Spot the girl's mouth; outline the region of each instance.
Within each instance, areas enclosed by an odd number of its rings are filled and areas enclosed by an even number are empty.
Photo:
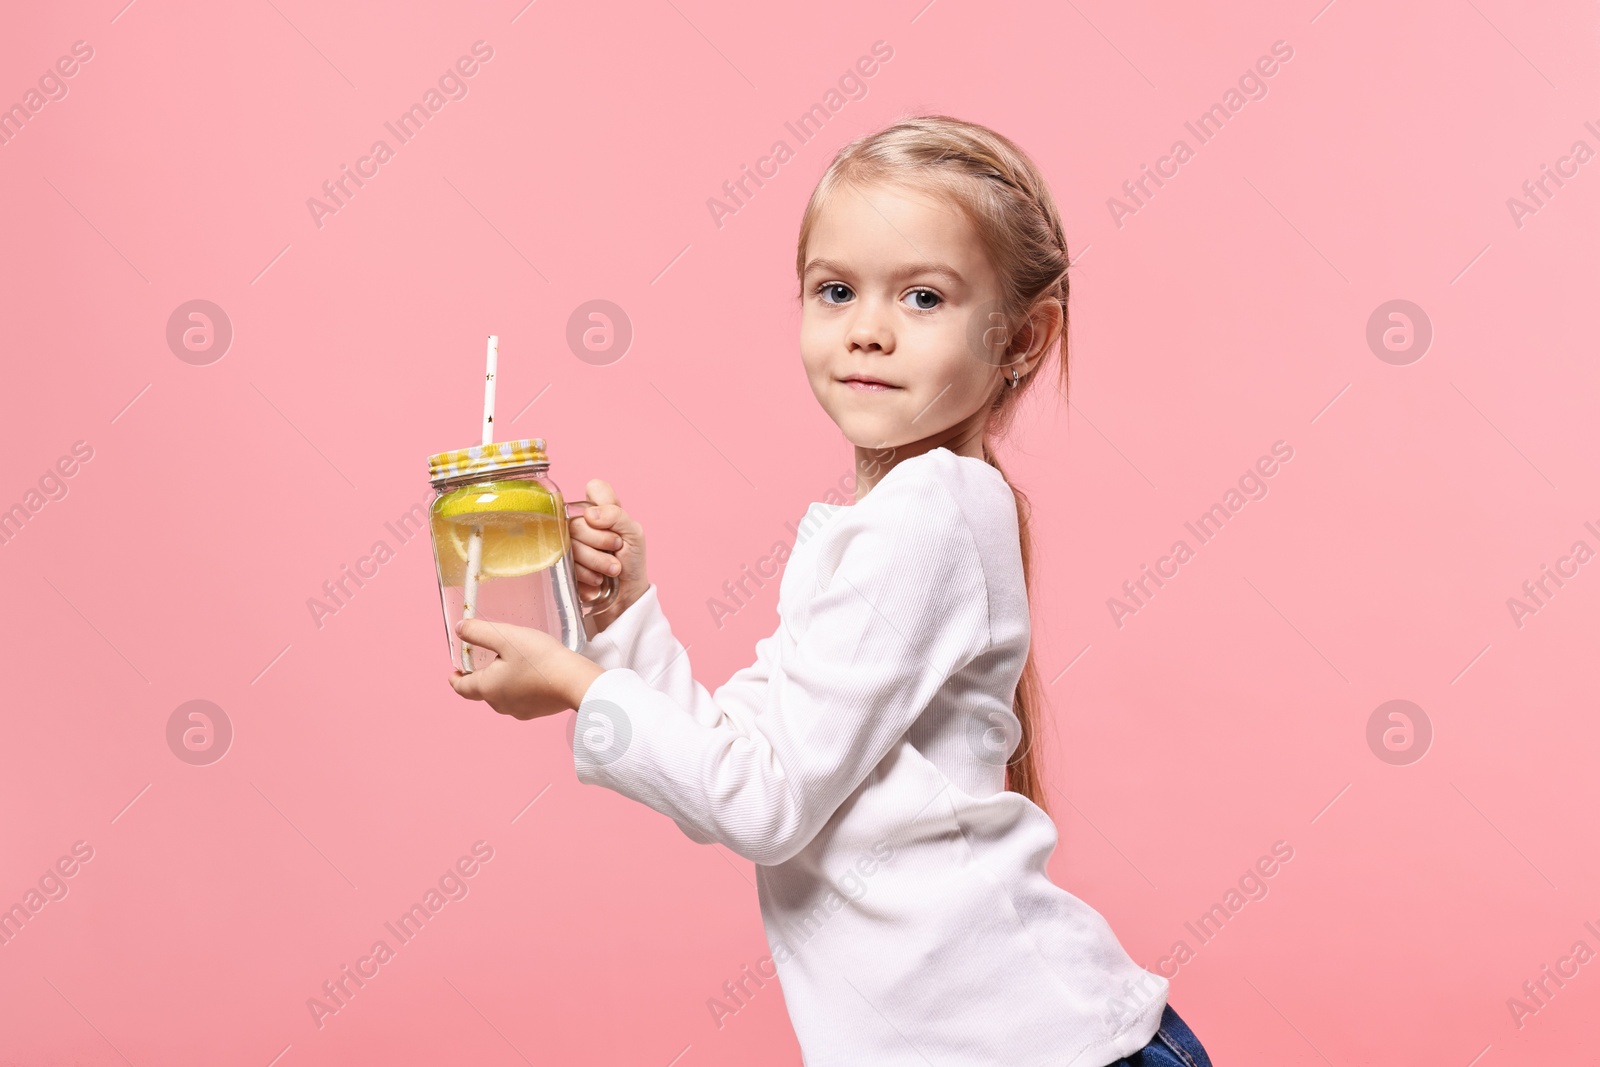
[[[901,388],[866,375],[853,375],[839,380],[854,390],[876,392]]]

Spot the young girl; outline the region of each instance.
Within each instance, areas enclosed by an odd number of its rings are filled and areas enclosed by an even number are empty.
[[[499,654],[486,669],[450,678],[456,692],[523,719],[577,708],[573,753],[577,780],[607,787],[669,815],[693,841],[718,842],[756,863],[761,914],[791,1019],[808,1065],[1210,1066],[1204,1049],[1167,1003],[1167,981],[1133,963],[1100,913],[1047,878],[1046,865],[1058,841],[1032,750],[1042,695],[1030,648],[1027,499],[1010,487],[991,448],[1040,374],[1057,373],[1065,389],[1068,254],[1059,215],[1039,171],[1014,143],[985,127],[935,115],[906,120],[845,146],[824,173],[801,218],[797,264],[802,299],[801,359],[815,397],[856,450],[855,504],[810,504],[780,583],[777,631],[755,644],[756,660],[711,694],[697,681],[646,577],[644,534],[604,481],[589,482],[590,509],[571,523],[578,580],[596,592],[604,574],[620,580],[617,604],[597,617],[586,659],[539,631],[467,619],[459,636]]]

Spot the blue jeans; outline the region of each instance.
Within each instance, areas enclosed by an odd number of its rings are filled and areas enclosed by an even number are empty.
[[[1118,1060],[1107,1067],[1212,1067],[1211,1061],[1198,1039],[1169,1004],[1164,1009],[1157,1033],[1146,1046],[1132,1055]]]

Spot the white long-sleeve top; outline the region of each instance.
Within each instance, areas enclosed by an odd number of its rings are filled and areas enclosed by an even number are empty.
[[[998,470],[984,461],[938,448],[898,462],[856,505],[810,504],[780,583],[777,630],[755,645],[756,660],[711,694],[693,679],[685,649],[673,635],[652,586],[587,646],[586,655],[604,668],[577,708],[573,752],[578,781],[607,787],[668,815],[697,843],[719,842],[755,863],[761,914],[788,1009],[807,1067],[967,1065],[1102,1067],[1146,1045],[1158,1027],[1169,983],[1132,962],[1099,912],[1049,880],[1045,867],[1059,837],[1048,814],[1004,785],[1005,766],[1021,735],[1011,704],[1029,646],[1030,627],[1013,493]]]

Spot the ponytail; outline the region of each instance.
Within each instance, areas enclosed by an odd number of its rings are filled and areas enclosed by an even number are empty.
[[[1049,809],[1035,743],[1037,733],[1042,729],[1043,688],[1031,640],[1013,700],[1013,711],[1021,727],[1021,735],[1016,749],[1007,762],[1005,788],[1021,794],[1048,813]],[[1032,560],[1030,526],[1031,505],[1025,492],[1012,485],[986,437],[983,447],[983,458],[1005,478],[1015,497],[1024,582],[1028,601],[1032,602]]]

